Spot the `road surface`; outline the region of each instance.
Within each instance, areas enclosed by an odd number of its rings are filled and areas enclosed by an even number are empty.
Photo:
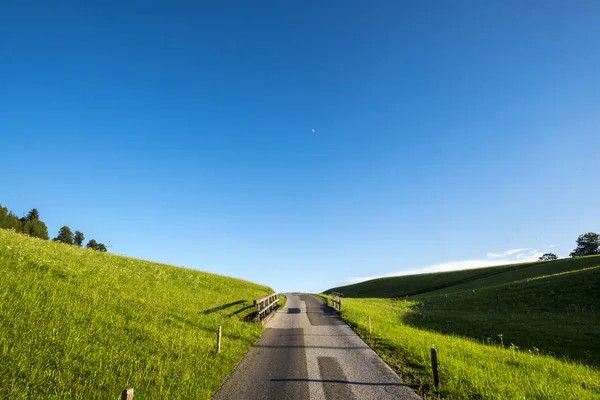
[[[293,400],[370,399],[385,400],[389,399],[416,400],[422,399],[407,386],[402,384],[398,376],[330,309],[314,296],[287,294],[287,304],[267,324],[262,336],[254,345],[215,395],[214,400],[230,400],[234,399],[253,400]]]

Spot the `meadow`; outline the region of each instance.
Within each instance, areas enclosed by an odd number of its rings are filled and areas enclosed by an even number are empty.
[[[124,388],[133,387],[138,398],[180,398],[209,399],[262,332],[261,323],[247,322],[253,311],[252,300],[272,292],[270,288],[242,280],[90,250],[29,237],[0,228],[0,399],[55,399],[74,398],[97,399],[118,398]],[[223,352],[215,354],[217,325],[223,325]]]
[[[342,316],[372,347],[412,385],[429,398],[462,399],[600,399],[600,315],[600,256],[579,258],[454,272],[387,278],[334,289],[345,294]],[[436,390],[433,386],[430,365],[430,349],[434,345],[438,351],[441,384]],[[373,334],[367,333],[368,316],[372,318]],[[408,296],[402,293],[415,293]]]

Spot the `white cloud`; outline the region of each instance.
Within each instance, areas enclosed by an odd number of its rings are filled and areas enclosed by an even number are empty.
[[[487,253],[487,258],[462,260],[439,263],[419,268],[394,272],[389,274],[377,276],[359,277],[349,278],[345,283],[357,283],[373,279],[385,277],[400,276],[419,274],[442,272],[480,268],[518,263],[537,261],[543,253],[536,249],[528,248],[519,248],[505,251],[501,253]]]
[[[507,256],[519,253],[521,253],[527,250],[531,250],[531,248],[517,248],[519,249],[514,249],[506,251],[503,253],[502,254],[503,256]]]
[[[531,248],[516,248],[518,249],[513,249],[500,253],[487,253],[487,257],[490,258],[500,258],[509,256],[514,254],[521,253],[527,250],[531,250]],[[538,250],[533,250],[536,251]]]

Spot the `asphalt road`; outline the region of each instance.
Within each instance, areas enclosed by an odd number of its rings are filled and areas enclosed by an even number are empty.
[[[373,399],[382,400],[392,399],[415,400],[422,399],[401,382],[399,378],[334,312],[313,296],[290,294],[285,307],[267,323],[263,334],[246,355],[215,396],[215,400],[241,399],[246,400],[271,400]]]

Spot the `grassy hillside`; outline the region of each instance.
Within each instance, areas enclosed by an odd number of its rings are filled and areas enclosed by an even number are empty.
[[[272,292],[269,288],[241,280],[89,250],[27,237],[0,228],[0,397],[13,399],[116,398],[125,387],[133,387],[138,398],[209,398],[260,334],[261,325],[242,321],[251,311],[251,301]],[[219,324],[223,325],[223,353],[215,354],[216,330]]]
[[[444,289],[448,292],[470,288],[474,288],[511,282],[521,279],[532,278],[545,275],[581,269],[600,265],[599,255],[572,259],[564,259],[553,261],[526,263],[448,272],[381,278],[355,284],[332,288],[325,292],[338,291],[349,297],[386,298],[413,296]]]
[[[600,256],[435,274],[380,279],[336,289],[346,295],[343,317],[390,363],[403,372],[409,381],[427,391],[431,381],[429,366],[429,346],[436,345],[440,355],[442,387],[431,393],[443,398],[517,399],[528,398],[600,399],[600,292]],[[366,322],[369,315],[373,318],[374,335],[367,335]],[[399,298],[384,298],[382,293],[394,296],[415,295]]]

